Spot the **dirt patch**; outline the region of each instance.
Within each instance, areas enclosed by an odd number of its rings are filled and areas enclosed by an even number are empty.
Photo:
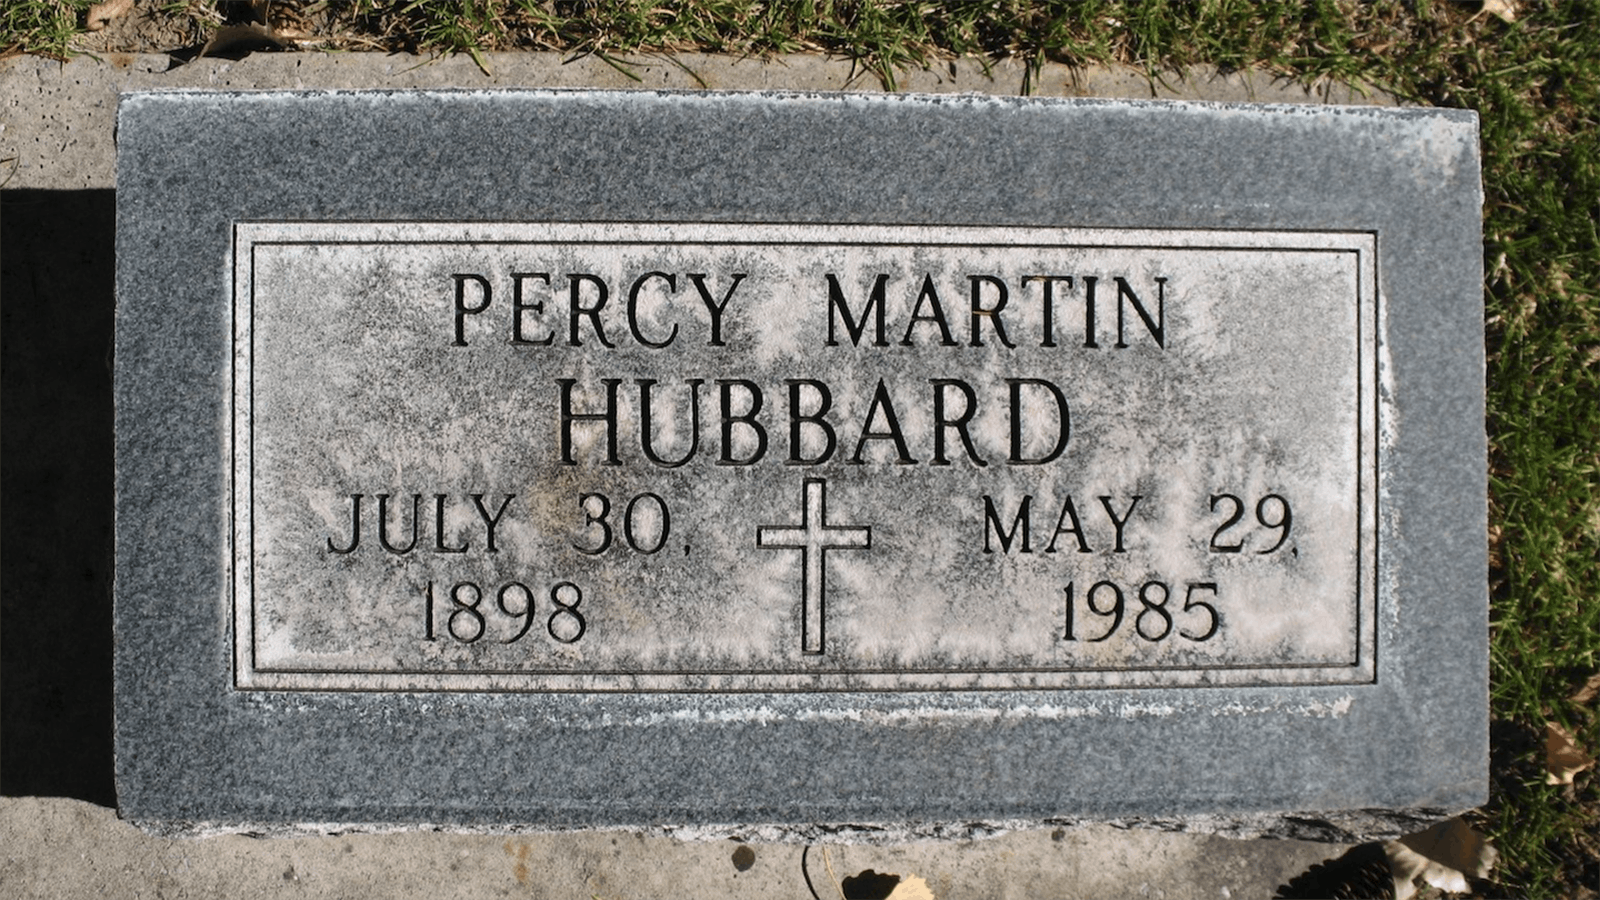
[[[383,39],[364,28],[365,21],[356,16],[351,5],[295,2],[260,3],[233,2],[215,3],[192,2],[182,8],[166,8],[135,3],[129,11],[108,20],[100,30],[79,33],[70,44],[75,51],[94,54],[119,53],[172,53],[180,56],[193,55],[227,28],[257,27],[291,49],[394,50]]]
[[[170,13],[136,3],[130,12],[108,20],[102,30],[81,33],[72,40],[72,47],[77,51],[96,55],[110,53],[152,53],[171,52],[203,44],[209,33],[200,21],[190,16]]]

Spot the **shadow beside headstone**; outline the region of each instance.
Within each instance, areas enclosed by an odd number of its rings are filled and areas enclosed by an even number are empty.
[[[0,794],[11,796],[63,796],[114,807],[112,679],[113,437],[112,362],[115,191],[109,190],[61,191],[11,190],[0,192],[0,513]]]

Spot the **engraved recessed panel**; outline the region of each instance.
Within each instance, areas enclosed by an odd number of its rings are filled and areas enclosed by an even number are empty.
[[[1372,234],[807,225],[239,223],[234,238],[233,498],[235,675],[245,690],[937,690],[1370,682],[1374,676],[1376,285]]]

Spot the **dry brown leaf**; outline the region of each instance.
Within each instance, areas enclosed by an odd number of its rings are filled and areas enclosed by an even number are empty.
[[[872,869],[867,869],[855,875],[844,878],[842,882],[835,882],[842,900],[851,897],[882,897],[886,900],[936,900],[925,879],[915,875],[902,875],[886,872],[880,873]]]
[[[1493,15],[1508,23],[1514,22],[1516,18],[1516,9],[1517,3],[1513,0],[1484,0],[1482,11]]]
[[[301,43],[313,40],[317,37],[307,30],[291,26],[279,26],[274,29],[275,37],[280,43],[287,42]]]
[[[892,891],[885,900],[936,900],[936,899],[925,879],[915,875],[906,875]]]
[[[202,49],[199,56],[212,56],[232,51],[242,51],[269,46],[289,46],[293,42],[279,36],[275,29],[266,25],[252,23],[244,25],[229,25],[220,27]]]
[[[1447,892],[1467,892],[1470,888],[1467,877],[1482,879],[1487,876],[1498,855],[1494,847],[1458,817],[1388,843],[1385,848],[1394,883],[1396,900],[1408,900],[1416,893],[1416,879],[1420,878],[1427,884]]]
[[[1582,704],[1592,702],[1600,693],[1600,672],[1589,677],[1581,688],[1570,697],[1571,701]]]
[[[1594,765],[1596,760],[1587,754],[1577,745],[1575,736],[1564,727],[1555,723],[1547,723],[1546,736],[1547,776],[1546,783],[1550,785],[1571,784],[1576,774]]]
[[[120,17],[131,11],[134,5],[134,0],[106,0],[106,2],[97,3],[91,6],[87,12],[85,26],[88,31],[101,31],[111,19]]]

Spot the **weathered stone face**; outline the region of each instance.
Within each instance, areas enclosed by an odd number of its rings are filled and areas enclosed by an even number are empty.
[[[1256,683],[1341,684],[1372,681],[1378,311],[1372,234],[781,225],[239,224],[236,230],[234,417],[235,630],[242,688],[464,690],[893,690]]]
[[[397,822],[559,825],[1033,820],[1068,816],[1193,816],[1472,805],[1486,772],[1483,448],[1476,151],[1470,113],[909,98],[511,92],[502,94],[147,94],[125,97],[119,121],[118,520],[118,755],[123,814],[170,823]]]

